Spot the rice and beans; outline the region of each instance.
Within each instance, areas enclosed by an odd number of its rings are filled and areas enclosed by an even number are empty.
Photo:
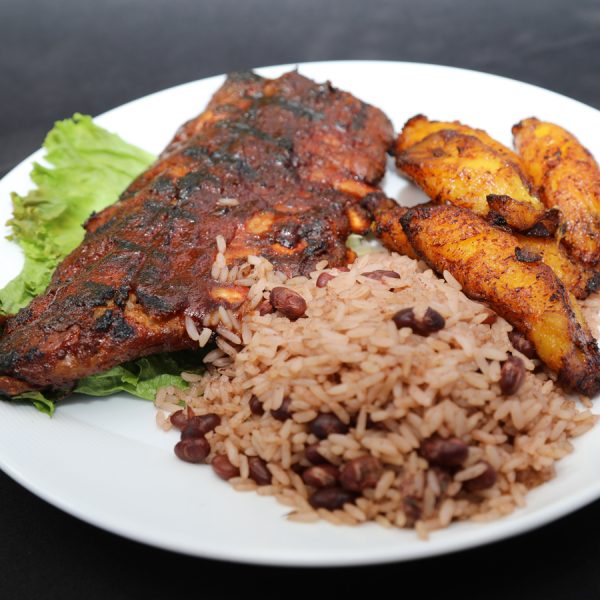
[[[207,317],[200,331],[191,320],[185,324],[189,335],[203,346],[214,338],[214,346],[204,358],[207,369],[204,375],[185,374],[189,389],[163,388],[157,396],[158,422],[165,430],[174,427],[182,432],[174,453],[185,461],[211,464],[215,474],[239,490],[271,495],[290,508],[288,519],[303,522],[326,521],[349,526],[372,520],[385,527],[415,528],[421,537],[454,521],[496,519],[523,505],[526,491],[554,477],[555,463],[573,450],[571,439],[589,430],[596,423],[589,400],[566,395],[536,359],[530,344],[505,321],[483,305],[467,298],[449,272],[440,280],[420,262],[383,251],[366,254],[346,268],[328,269],[325,261],[308,277],[287,278],[262,257],[249,257],[246,264],[229,269],[224,261],[225,241],[219,235],[213,276],[219,281],[249,286],[245,316],[240,319],[222,307]],[[588,299],[586,314],[596,328],[600,302]]]

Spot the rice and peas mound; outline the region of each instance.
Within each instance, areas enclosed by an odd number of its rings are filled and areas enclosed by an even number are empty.
[[[208,370],[204,375],[183,374],[190,384],[189,389],[164,388],[157,393],[158,423],[166,429],[176,426],[184,431],[175,453],[192,462],[207,462],[237,490],[271,495],[290,508],[289,520],[311,522],[323,519],[335,524],[356,524],[374,520],[385,527],[414,527],[421,537],[456,520],[490,520],[507,514],[523,504],[526,491],[553,477],[555,462],[572,451],[570,439],[589,430],[596,423],[588,400],[566,396],[539,364],[515,349],[508,336],[513,327],[483,305],[469,300],[449,273],[441,280],[421,262],[383,251],[363,255],[346,269],[327,269],[324,262],[308,277],[287,278],[264,259],[250,256],[246,264],[228,271],[224,260],[225,242],[220,236],[214,278],[250,286],[248,311],[241,321],[222,308],[204,322],[217,329],[216,347],[203,358]],[[204,346],[212,331],[207,327],[199,331],[188,321],[188,332]],[[592,319],[598,316],[598,305],[586,311]]]

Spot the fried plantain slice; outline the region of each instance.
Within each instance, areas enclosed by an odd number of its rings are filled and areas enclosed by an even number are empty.
[[[538,234],[550,235],[554,233],[553,222],[540,200],[530,192],[530,184],[518,166],[477,137],[454,130],[438,130],[396,155],[396,165],[436,203],[449,202],[457,206],[467,208],[482,216],[488,216],[496,224],[509,226],[519,231],[527,231],[537,226]]]
[[[372,217],[371,230],[376,237],[381,240],[385,247],[400,254],[408,256],[413,259],[417,257],[408,240],[403,230],[399,219],[407,212],[408,208],[400,205],[380,192],[371,194],[365,197],[361,204],[368,212]]]
[[[429,135],[442,130],[450,130],[475,137],[488,146],[505,159],[515,164],[519,169],[523,170],[520,156],[513,151],[490,136],[486,131],[474,128],[456,121],[433,121],[428,119],[425,115],[420,114],[413,117],[406,122],[401,133],[396,140],[395,149],[396,154],[400,153],[419,142]]]
[[[580,264],[571,261],[564,250],[555,239],[531,237],[513,233],[515,247],[519,248],[520,255],[525,260],[536,262],[540,260],[550,267],[571,293],[578,299],[584,299],[591,293],[600,288],[600,272],[587,269]],[[361,205],[372,215],[371,231],[388,249],[413,258],[417,257],[402,227],[400,220],[409,209],[399,205],[382,193],[374,193],[365,197]]]
[[[597,163],[587,149],[583,147],[574,135],[557,125],[529,117],[513,127],[515,145],[521,156],[527,172],[533,183],[539,190],[541,199],[547,207],[557,206],[560,211],[560,219],[559,234],[567,249],[574,258],[590,266],[600,265],[600,170]]]
[[[572,294],[578,299],[585,299],[592,293],[600,288],[600,271],[590,270],[580,263],[571,260],[560,243],[555,238],[545,238],[531,237],[513,233],[521,250],[535,256],[539,256],[542,261],[549,266]]]
[[[540,261],[523,254],[512,235],[491,225],[468,210],[448,205],[424,205],[409,209],[401,219],[403,230],[416,253],[440,274],[446,269],[459,281],[465,293],[473,299],[485,302],[533,343],[540,358],[547,366],[558,374],[559,381],[565,386],[588,396],[595,396],[600,390],[600,352],[581,311],[575,299],[549,267]]]

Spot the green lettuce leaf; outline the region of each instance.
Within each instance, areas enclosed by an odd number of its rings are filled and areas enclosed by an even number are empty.
[[[11,400],[32,403],[35,408],[51,417],[55,410],[55,399],[48,394],[45,395],[38,391],[28,391],[30,392],[25,392],[11,399]]]
[[[366,254],[381,251],[383,247],[377,238],[369,234],[366,237],[358,234],[350,234],[346,241],[346,246],[355,252],[358,256],[362,256]]]
[[[58,263],[83,241],[84,231],[82,225],[93,211],[98,211],[113,203],[133,179],[152,163],[154,156],[124,141],[118,136],[94,124],[91,117],[75,114],[73,118],[57,122],[44,141],[45,161],[49,166],[35,163],[31,175],[35,188],[23,196],[13,193],[13,218],[9,221],[12,231],[10,238],[20,245],[26,257],[22,272],[0,291],[0,314],[13,314],[45,290]],[[159,387],[170,385],[182,388],[188,386],[180,376],[181,371],[200,372],[201,359],[199,352],[180,352],[146,357],[114,367],[107,372],[87,377],[79,381],[74,391],[93,396],[104,396],[124,391],[145,399],[153,400]],[[33,403],[36,408],[51,415],[59,395],[37,392],[26,392],[12,399]]]
[[[118,136],[94,124],[91,117],[75,113],[73,118],[57,122],[44,141],[45,161],[49,166],[35,163],[30,176],[36,187],[25,195],[12,194],[13,217],[8,223],[13,231],[11,237],[22,247],[25,257],[25,264],[21,273],[0,291],[0,314],[12,314],[29,303],[31,299],[45,290],[58,263],[82,242],[84,231],[82,225],[93,211],[98,211],[113,203],[132,180],[154,161],[154,156],[124,141]]]
[[[124,391],[148,400],[154,400],[157,390],[161,387],[171,385],[182,389],[187,387],[187,383],[180,376],[182,371],[197,373],[201,372],[201,353],[191,351],[182,351],[180,352],[159,354],[146,357],[117,366],[103,373],[84,378],[78,382],[74,392],[95,396],[105,396]]]

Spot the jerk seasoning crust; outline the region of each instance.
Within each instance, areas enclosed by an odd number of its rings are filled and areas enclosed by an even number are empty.
[[[59,265],[46,292],[6,322],[0,345],[0,393],[9,396],[36,389],[69,390],[79,378],[106,370],[122,362],[153,353],[195,347],[195,343],[185,334],[185,315],[197,323],[221,305],[239,312],[248,289],[214,281],[210,275],[216,252],[215,236],[222,235],[227,243],[226,259],[229,265],[241,263],[248,255],[261,254],[289,276],[309,273],[320,260],[327,259],[331,267],[346,264],[345,238],[351,231],[365,227],[357,200],[375,189],[385,170],[385,155],[392,142],[392,125],[382,112],[327,84],[319,85],[293,71],[273,81],[250,73],[231,75],[213,97],[204,113],[183,125],[157,161],[125,190],[118,202],[87,220],[85,241]]]

